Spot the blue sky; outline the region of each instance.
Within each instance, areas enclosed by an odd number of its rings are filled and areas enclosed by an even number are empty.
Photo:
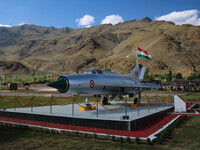
[[[64,27],[79,28],[92,26],[101,24],[102,23],[108,23],[117,24],[115,23],[136,19],[141,19],[147,16],[154,20],[155,18],[159,20],[171,20],[178,24],[186,23],[190,23],[196,25],[200,25],[199,13],[200,9],[200,0],[0,0],[0,26],[16,26],[22,24],[33,24],[43,26],[53,26],[59,28]],[[177,23],[176,21],[180,21]]]

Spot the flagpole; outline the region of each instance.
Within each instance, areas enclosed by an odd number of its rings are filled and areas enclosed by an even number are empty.
[[[137,45],[136,48],[136,67],[138,64],[138,49],[137,51],[138,47]]]

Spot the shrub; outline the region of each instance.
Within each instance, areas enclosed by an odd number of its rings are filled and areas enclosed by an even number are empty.
[[[112,141],[115,141],[115,136],[113,134],[112,138]]]
[[[169,137],[171,134],[174,128],[175,128],[179,127],[182,122],[183,124],[183,121],[188,119],[188,116],[184,115],[185,116],[182,116],[177,120],[169,127],[163,131],[161,133],[159,137],[158,137],[156,142],[158,143],[156,144],[162,144],[162,143],[165,138],[169,138]]]
[[[126,139],[127,143],[131,143],[131,141],[130,137],[127,137]]]
[[[97,134],[94,134],[94,138],[97,139]]]
[[[146,144],[150,145],[151,143],[151,142],[150,138],[148,138],[147,137]]]
[[[121,136],[120,138],[120,142],[122,143],[123,142],[123,138]]]
[[[85,133],[85,137],[87,138],[88,137],[88,133]]]
[[[136,144],[140,144],[140,139],[141,138],[137,137],[135,139]]]
[[[157,140],[157,144],[162,144],[163,140],[163,136],[160,136]]]
[[[79,136],[79,132],[77,130],[76,135],[77,136]]]
[[[68,136],[71,136],[71,132],[69,130],[67,133]]]

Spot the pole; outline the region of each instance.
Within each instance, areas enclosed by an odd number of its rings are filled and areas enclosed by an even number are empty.
[[[125,111],[125,115],[127,118],[127,96],[126,94],[126,100]]]
[[[50,114],[52,114],[52,96],[51,94],[50,105]]]
[[[148,114],[150,112],[149,105],[150,105],[149,96],[148,97]]]
[[[33,96],[32,94],[31,105],[31,112],[33,112]]]
[[[1,92],[1,83],[2,73],[0,73],[0,94]]]
[[[169,95],[167,98],[167,108],[168,106],[168,98],[169,96],[170,99],[170,95]]]
[[[97,104],[96,105],[97,109],[96,114],[96,118],[98,118],[98,97],[97,99]]]
[[[165,102],[164,104],[164,99],[162,99],[163,106],[163,110],[164,108]]]
[[[14,107],[14,111],[16,111],[16,103],[17,99],[16,98],[16,94],[15,94]]]
[[[156,96],[156,112],[157,110],[157,94]]]
[[[136,67],[138,64],[138,49],[137,51],[138,46],[136,46]]]
[[[35,106],[35,93],[34,95],[34,108]]]
[[[72,116],[74,116],[74,97],[73,95],[72,107]]]
[[[139,116],[139,110],[141,109],[139,109],[141,97],[141,93],[139,87],[138,90],[138,118]]]

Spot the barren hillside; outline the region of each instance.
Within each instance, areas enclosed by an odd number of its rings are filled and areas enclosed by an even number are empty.
[[[171,70],[174,72],[180,72],[185,76],[195,72],[200,72],[200,26],[185,25],[179,26],[175,25],[171,22],[159,21],[153,21],[149,18],[145,18],[140,20],[135,20],[129,21],[115,25],[100,25],[82,29],[60,28],[60,29],[52,27],[44,27],[33,25],[25,25],[8,28],[4,27],[0,27],[0,61],[5,63],[1,63],[0,71],[6,72],[11,68],[1,65],[10,63],[15,64],[20,64],[23,66],[17,67],[18,71],[8,71],[9,74],[16,73],[26,73],[28,68],[31,70],[35,69],[55,72],[70,73],[74,73],[77,69],[82,72],[89,68],[96,68],[109,70],[127,74],[135,67],[136,61],[136,45],[150,52],[153,60],[139,59],[140,63],[148,67],[151,73],[165,73]]]

